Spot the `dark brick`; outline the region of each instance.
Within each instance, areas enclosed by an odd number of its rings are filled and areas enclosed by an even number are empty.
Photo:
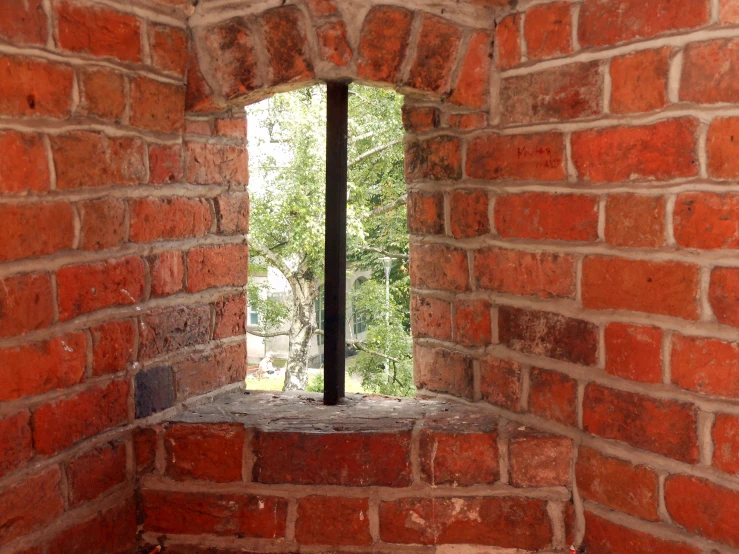
[[[162,411],[173,406],[175,400],[172,368],[168,366],[162,366],[143,371],[138,373],[135,378],[135,418],[141,418],[146,417],[154,413]]]

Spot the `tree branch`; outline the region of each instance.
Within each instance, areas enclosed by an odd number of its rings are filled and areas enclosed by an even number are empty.
[[[371,149],[359,155],[348,163],[348,169],[354,166],[365,159],[366,159],[391,147],[401,143],[403,139],[398,139]]]
[[[256,239],[250,234],[244,236],[245,237],[250,248],[255,250],[264,257],[276,268],[284,275],[293,289],[298,288],[298,283],[293,274],[293,273],[284,261],[267,247]]]
[[[374,209],[361,218],[364,220],[389,212],[407,203],[407,193],[399,197],[394,201],[389,204],[379,207]]]
[[[378,248],[367,246],[359,246],[358,248],[361,250],[373,252],[380,254],[384,256],[396,259],[408,260],[410,255],[401,253],[390,253]]]
[[[267,332],[259,330],[259,328],[251,327],[247,326],[246,333],[252,335],[264,338],[269,338],[281,336],[289,336],[289,331],[281,331]]]
[[[365,346],[364,342],[350,339],[345,339],[345,343],[350,346],[354,346],[358,349],[373,355],[387,359],[394,362],[399,363],[401,360],[378,351],[369,348]],[[324,331],[320,329],[315,329],[313,332],[314,334],[325,335]]]

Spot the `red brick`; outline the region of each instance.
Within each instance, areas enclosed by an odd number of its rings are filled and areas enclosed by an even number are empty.
[[[427,347],[416,345],[414,351],[414,382],[419,390],[425,389],[438,392],[443,392],[470,399],[473,397],[473,370],[471,358],[460,353],[440,348]]]
[[[655,537],[643,531],[638,531],[618,525],[586,511],[585,516],[586,533],[584,539],[584,544],[588,550],[600,554],[645,553],[654,554],[699,554],[702,550],[687,545]]]
[[[590,195],[554,194],[534,192],[514,195],[502,195],[496,199],[494,213],[495,224],[498,234],[504,238],[523,238],[580,241],[595,241],[598,237],[598,198]]]
[[[717,414],[712,431],[712,437],[714,446],[712,464],[721,471],[735,475],[739,474],[739,419],[735,416],[727,414]]]
[[[713,249],[730,249],[739,248],[739,195],[710,193],[706,192],[681,193],[677,199],[673,218],[675,239],[680,246],[688,248]]]
[[[136,540],[136,509],[132,499],[127,499],[122,503],[103,512],[95,514],[90,520],[78,523],[62,532],[53,539],[48,548],[48,554],[85,554],[91,552],[105,552],[110,554],[130,551]]]
[[[147,532],[193,535],[211,534],[225,536],[238,536],[270,539],[283,538],[285,534],[288,500],[284,498],[246,494],[229,494],[195,493],[143,490],[141,509],[144,517],[143,528]]]
[[[224,423],[193,424],[176,423],[165,430],[164,443],[166,455],[166,475],[177,481],[184,481],[192,479],[219,482],[234,482],[242,480],[242,463],[245,437],[246,433],[243,425]]]
[[[474,112],[476,113],[462,114],[450,114],[448,118],[448,124],[453,128],[463,130],[472,130],[481,129],[487,126],[487,114],[484,112]]]
[[[657,474],[649,467],[637,465],[615,458],[608,457],[590,448],[580,447],[576,465],[576,474],[578,490],[583,498],[626,513],[651,521],[659,521],[658,507],[659,503],[659,480]]]
[[[512,411],[519,411],[522,392],[522,367],[518,362],[489,357],[480,360],[480,388],[482,396],[486,401]]]
[[[212,120],[201,120],[185,119],[185,134],[192,135],[213,136]]]
[[[0,37],[14,43],[20,43],[45,45],[47,38],[47,19],[42,0],[31,0],[27,2],[20,2],[11,0],[0,3]]]
[[[595,366],[598,343],[598,329],[595,324],[582,320],[566,317],[558,314],[505,306],[500,306],[499,311],[499,339],[501,343],[517,351],[583,365]]]
[[[708,159],[708,172],[709,176],[720,179],[734,179],[739,177],[739,139],[735,138],[739,135],[739,118],[716,118],[711,123],[709,127],[706,147]]]
[[[411,296],[410,309],[411,324],[414,337],[426,337],[435,338],[441,340],[451,340],[452,336],[451,317],[451,306],[450,302],[444,300],[412,294]]]
[[[665,202],[663,197],[631,194],[618,194],[608,196],[606,207],[606,215],[605,238],[607,243],[615,246],[632,247],[656,247],[663,246],[665,242]]]
[[[648,38],[675,30],[696,28],[709,22],[708,4],[700,0],[686,0],[678,4],[667,0],[658,0],[647,2],[636,0],[586,0],[580,11],[578,30],[579,44],[584,47],[609,45],[640,38]],[[623,14],[630,14],[626,18]]]
[[[78,203],[77,207],[80,218],[80,241],[79,248],[85,250],[103,250],[117,247],[123,243],[127,235],[126,216],[126,206],[122,200],[110,197]]]
[[[697,121],[687,118],[659,122],[652,125],[639,127],[612,127],[604,129],[575,132],[572,136],[572,160],[582,180],[588,182],[612,182],[636,180],[663,180],[698,176],[698,162],[695,148]]]
[[[465,497],[461,498],[403,498],[379,503],[380,539],[388,543],[419,544],[464,544],[493,545],[505,548],[516,548],[533,551],[545,548],[553,540],[546,508],[546,501],[513,497]]]
[[[185,176],[188,183],[201,185],[213,184],[224,185],[248,185],[248,166],[246,149],[241,146],[187,142],[186,147],[186,167]]]
[[[411,87],[419,90],[440,93],[448,89],[451,72],[456,59],[461,37],[461,30],[449,21],[436,16],[424,13],[417,45],[415,60],[411,66],[407,84]]]
[[[527,44],[527,56],[531,59],[544,59],[572,53],[572,37],[571,4],[567,2],[557,2],[550,4],[535,6],[526,11],[524,26],[524,34]]]
[[[137,185],[145,183],[146,177],[145,157],[146,151],[144,142],[140,138],[118,137],[108,137],[101,134],[85,131],[74,131],[66,134],[51,137],[52,152],[57,173],[57,188],[62,190],[117,185]]]
[[[183,254],[179,251],[172,250],[160,253],[154,256],[150,261],[151,273],[151,291],[153,296],[167,296],[183,290],[184,268]]]
[[[739,493],[716,485],[708,481],[694,477],[683,475],[675,475],[667,478],[665,485],[665,498],[667,510],[677,524],[691,532],[734,547],[739,547],[739,529],[735,523],[739,518]]]
[[[200,42],[217,84],[227,100],[243,95],[259,88],[263,84],[257,72],[257,57],[255,47],[255,39],[245,20],[237,17],[213,27],[206,29]],[[190,69],[188,73],[188,94],[187,111],[212,111],[210,97],[212,93],[208,84],[202,76],[194,47],[190,59]]]
[[[0,150],[4,154],[0,161],[0,194],[13,194],[31,192],[47,192],[50,187],[50,176],[45,147],[41,136],[33,134],[24,134],[14,131],[0,132]]]
[[[220,108],[216,106],[214,98],[213,99],[214,92],[203,76],[195,46],[195,41],[190,39],[188,53],[188,64],[186,88],[185,108],[186,112],[211,112]],[[252,64],[255,64],[252,51],[250,57]],[[251,76],[254,77],[254,68],[252,68]],[[233,86],[233,78],[230,81]],[[236,52],[241,53],[239,48]],[[217,73],[218,77],[222,74]],[[204,49],[207,43],[203,45]]]
[[[713,339],[675,335],[672,340],[671,365],[672,382],[682,388],[695,391],[700,393],[729,398],[739,398],[739,343],[732,343]]]
[[[130,100],[131,104],[130,125],[143,129],[165,133],[182,133],[184,129],[184,107],[185,91],[183,87],[164,83],[144,77],[136,77],[131,82]]]
[[[306,25],[305,18],[302,11],[296,6],[287,6],[267,11],[261,18],[262,27],[267,51],[270,57],[269,72],[269,81],[271,85],[279,85],[292,82],[301,82],[310,81],[314,76],[313,66],[308,49],[305,29]]]
[[[148,149],[150,178],[148,183],[155,184],[166,184],[174,182],[182,182],[184,176],[184,172],[182,154],[182,147],[179,145],[155,145],[151,144]]]
[[[736,0],[720,0],[720,17],[721,23],[725,25],[739,22],[739,2]]]
[[[95,56],[113,57],[123,61],[140,62],[141,55],[140,23],[136,17],[102,7],[84,6],[67,2],[59,2],[55,6],[58,34],[58,41],[60,49],[91,54]]]
[[[210,335],[210,309],[208,305],[201,306],[183,306],[153,311],[141,317],[139,328],[140,339],[139,344],[139,359],[144,360],[154,358],[188,347],[207,342]]]
[[[194,248],[187,252],[187,291],[196,292],[210,288],[225,286],[242,286],[246,284],[247,280],[249,256],[247,245],[230,245],[222,246]]]
[[[697,266],[688,263],[636,260],[590,256],[583,261],[582,292],[583,306],[590,309],[608,309],[627,310],[665,315],[697,321],[699,313],[698,295],[699,285],[699,272]]]
[[[125,444],[119,442],[108,444],[77,457],[68,464],[66,471],[68,485],[70,506],[75,506],[94,499],[100,496],[110,489],[124,482],[127,476],[126,469],[126,449]]]
[[[503,125],[566,120],[597,116],[603,112],[603,73],[599,62],[572,64],[529,74],[503,79],[501,86],[501,121]]]
[[[254,482],[269,484],[284,484],[399,487],[409,486],[411,482],[410,452],[411,434],[408,425],[400,423],[395,430],[382,432],[375,429],[364,432],[333,432],[311,433],[287,431],[270,432],[257,430],[252,445],[255,460],[253,470]],[[284,452],[290,452],[291,456],[285,456]]]
[[[35,116],[46,116],[56,118],[65,118],[69,116],[73,100],[72,96],[74,73],[70,67],[30,58],[0,55],[0,115],[12,117]]]
[[[469,274],[466,251],[445,245],[429,244],[418,244],[412,243],[410,251],[410,272],[414,287],[445,290],[453,292],[459,292],[468,290],[469,284]]]
[[[472,238],[490,233],[490,224],[488,214],[488,196],[484,190],[474,190],[470,191],[456,190],[450,194],[450,218],[452,235],[456,238]]]
[[[439,127],[440,121],[440,113],[437,108],[427,107],[415,107],[404,105],[402,109],[402,119],[405,130],[409,132],[419,133]]]
[[[93,347],[93,374],[97,376],[125,371],[134,359],[134,348],[136,336],[135,322],[131,320],[119,320],[95,326],[90,329]]]
[[[739,102],[739,38],[687,44],[684,50],[683,67],[681,75],[680,92],[680,100],[684,100],[708,104],[728,102],[733,103]]]
[[[668,103],[667,95],[670,47],[656,50],[646,50],[615,58],[610,63],[610,74],[612,83],[610,108],[611,112],[620,114],[627,113],[646,112],[664,108]]]
[[[82,113],[95,116],[110,121],[120,121],[126,109],[126,92],[124,78],[120,73],[105,69],[84,71],[79,73],[82,99],[80,109]]]
[[[215,120],[215,125],[216,135],[219,136],[235,138],[246,140],[247,136],[247,121],[246,117],[238,117],[234,119],[219,119]]]
[[[219,347],[210,352],[203,354],[192,354],[189,358],[174,365],[175,379],[175,386],[177,401],[181,401],[202,394],[207,393],[230,384],[244,381],[246,377],[246,345],[244,341],[234,344]]]
[[[448,101],[455,104],[475,108],[483,108],[488,102],[488,88],[490,79],[491,53],[493,39],[492,34],[486,31],[475,31],[470,39],[467,51],[462,61],[460,70]]]
[[[131,202],[130,241],[135,242],[150,242],[158,240],[177,239],[203,236],[209,232],[212,222],[211,206],[207,200],[200,198],[158,197],[137,199]]]
[[[662,341],[663,333],[661,328],[632,325],[621,323],[609,323],[605,330],[606,372],[616,376],[635,381],[647,383],[662,383]]]
[[[446,413],[441,417],[432,417],[425,419],[420,436],[420,468],[423,481],[434,486],[444,485],[465,486],[493,484],[499,480],[498,452],[497,439],[498,435],[496,421],[493,415],[463,415],[451,421]]]
[[[0,418],[0,436],[4,437],[0,448],[0,477],[23,467],[33,456],[32,434],[30,426],[30,414],[26,411],[21,411]]]
[[[555,254],[544,252],[530,252],[490,248],[475,251],[474,266],[475,277],[478,287],[508,294],[537,296],[543,298],[575,298],[575,260],[573,256]]]
[[[161,70],[174,73],[180,76],[184,76],[187,69],[188,61],[188,37],[185,30],[165,25],[155,24],[150,24],[149,31],[152,60],[153,65]]]
[[[136,304],[145,298],[145,269],[142,260],[137,257],[129,257],[105,262],[63,267],[57,273],[57,282],[59,302],[59,320],[64,321],[86,313],[112,306]]]
[[[218,222],[218,227],[219,233],[229,235],[248,233],[249,229],[250,202],[248,192],[234,192],[220,195],[215,200],[215,206]]]
[[[454,307],[454,339],[456,343],[465,346],[488,346],[491,342],[491,306],[489,302],[485,300],[456,300]]]
[[[65,336],[24,346],[0,349],[0,382],[4,383],[0,391],[0,401],[14,400],[28,396],[39,394],[59,388],[67,388],[83,381],[86,363],[86,340],[83,333],[74,333]]]
[[[401,63],[405,56],[410,36],[412,16],[411,12],[405,9],[387,6],[375,6],[369,11],[362,28],[359,49],[359,59],[357,67],[358,76],[362,79],[392,83],[396,80]]]
[[[697,440],[697,411],[694,406],[675,401],[654,399],[643,395],[611,389],[592,383],[586,386],[583,404],[583,428],[586,432],[606,438],[625,442],[635,447],[688,463],[697,463],[699,459],[699,452]]]
[[[320,49],[321,57],[326,60],[337,66],[344,67],[350,62],[353,54],[352,50],[347,38],[347,33],[346,26],[342,20],[335,22],[330,22],[316,29]]]
[[[565,154],[563,136],[557,132],[533,135],[518,135],[504,136],[493,134],[478,135],[471,140],[468,147],[466,170],[467,176],[474,179],[495,180],[519,180],[558,181],[566,178],[564,163]]]
[[[725,324],[739,327],[739,269],[733,268],[714,268],[711,274],[709,297],[710,303],[714,314],[719,322]]]
[[[158,438],[157,429],[153,428],[136,428],[133,433],[133,447],[137,474],[140,475],[147,473],[154,469],[156,461],[156,457]]]
[[[338,8],[332,0],[308,0],[308,5],[313,15],[317,17],[324,16],[332,15],[338,11]]]
[[[573,452],[573,440],[565,437],[558,437],[533,430],[515,431],[509,440],[510,481],[514,487],[567,486],[571,485],[570,469]]]
[[[246,331],[246,297],[242,294],[219,298],[215,305],[215,322],[214,339],[228,338],[230,337],[244,335]]]
[[[405,165],[406,181],[411,182],[425,180],[435,181],[456,180],[460,179],[462,175],[462,161],[460,140],[455,137],[443,136],[406,143],[405,151]]]
[[[502,70],[518,65],[521,61],[520,15],[515,14],[508,16],[501,20],[496,28],[495,41],[497,45],[497,67]]]
[[[427,193],[416,191],[409,191],[407,203],[407,220],[408,229],[411,234],[426,234],[441,235],[444,231],[444,204],[443,195],[436,193]]]
[[[25,275],[0,279],[0,337],[9,337],[48,327],[52,323],[54,316],[52,291],[50,277],[45,274],[29,274]]]
[[[58,466],[53,466],[43,472],[32,476],[23,482],[14,486],[5,488],[0,494],[0,546],[31,533],[46,526],[64,511],[64,503],[60,491],[60,471]]]
[[[532,368],[530,374],[530,388],[528,402],[528,410],[532,413],[566,425],[573,426],[577,425],[577,381],[561,373],[542,369]]]
[[[299,499],[297,509],[298,516],[295,531],[295,540],[302,545],[327,545],[336,546],[355,545],[368,546],[373,543],[369,527],[369,501],[365,498],[353,498],[318,496],[308,496]]]

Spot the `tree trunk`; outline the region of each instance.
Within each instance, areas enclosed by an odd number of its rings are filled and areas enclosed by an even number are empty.
[[[290,323],[289,332],[289,346],[285,377],[284,390],[305,390],[308,382],[308,375],[307,370],[309,351],[315,323],[315,294],[311,294],[313,287],[307,286],[308,291],[293,288],[293,316]]]

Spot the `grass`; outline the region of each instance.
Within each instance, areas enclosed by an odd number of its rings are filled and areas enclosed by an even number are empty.
[[[246,389],[248,390],[281,391],[284,384],[284,373],[277,377],[273,377],[261,379],[252,378],[248,378],[246,382]],[[353,376],[347,373],[346,378],[345,389],[347,393],[365,393],[361,386],[361,378]],[[311,378],[313,374],[311,371]]]

